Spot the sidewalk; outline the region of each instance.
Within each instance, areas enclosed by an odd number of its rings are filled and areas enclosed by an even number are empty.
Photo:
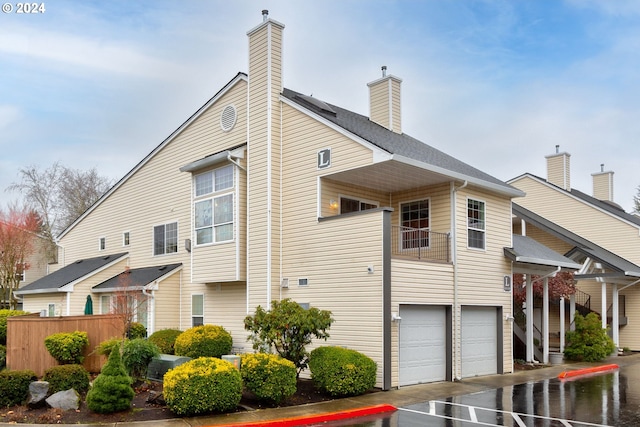
[[[456,382],[441,382],[410,386],[385,392],[377,392],[355,397],[292,407],[277,408],[200,417],[153,421],[107,424],[101,424],[107,427],[195,427],[237,425],[266,422],[270,421],[347,411],[384,404],[400,407],[406,406],[429,400],[440,399],[508,386],[557,377],[563,372],[609,364],[623,366],[640,363],[640,353],[628,356],[618,357],[614,356],[600,363],[572,363],[520,371],[510,374],[475,377]],[[42,427],[43,425],[17,424],[24,427],[33,426]],[[16,424],[1,423],[0,426],[16,426]],[[96,426],[96,424],[85,424],[84,426]]]

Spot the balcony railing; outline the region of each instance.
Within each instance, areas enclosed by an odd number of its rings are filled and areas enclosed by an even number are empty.
[[[427,229],[418,229],[409,227],[397,226],[392,226],[392,252],[393,256],[405,257],[419,260],[451,262],[450,239],[450,233],[444,233],[434,232]]]

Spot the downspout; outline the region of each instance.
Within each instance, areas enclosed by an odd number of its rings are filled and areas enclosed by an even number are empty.
[[[451,241],[452,249],[453,273],[453,285],[454,289],[453,296],[453,311],[452,315],[453,323],[453,375],[453,380],[460,380],[461,376],[459,370],[459,348],[458,350],[459,343],[458,334],[459,336],[458,319],[458,279],[457,256],[457,229],[456,225],[457,199],[457,192],[468,185],[468,181],[466,179],[461,186],[456,188],[454,182],[452,182],[451,202],[452,210],[451,216],[452,230],[452,237]]]
[[[151,304],[147,304],[148,309],[147,316],[147,321],[148,325],[147,330],[148,336],[155,331],[155,296],[153,288],[151,289],[151,293],[148,293],[148,290],[143,287],[142,290],[142,294],[146,296],[151,302]],[[157,281],[153,283],[157,288]]]

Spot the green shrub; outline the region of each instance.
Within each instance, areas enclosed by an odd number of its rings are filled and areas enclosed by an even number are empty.
[[[212,357],[202,357],[190,361],[170,370],[164,375],[163,384],[163,393],[168,407],[176,414],[188,416],[200,415],[215,412],[225,412],[235,410],[242,396],[242,381],[240,373],[230,362]]]
[[[276,403],[280,403],[295,393],[297,388],[297,371],[294,363],[279,356],[274,354],[256,353],[258,354],[243,354],[241,360],[241,374],[244,386],[260,399]]]
[[[57,333],[50,335],[45,338],[45,346],[50,354],[55,359],[61,364],[81,364],[84,359],[83,352],[84,347],[89,345],[88,337],[86,332],[77,331],[68,333],[67,332]]]
[[[18,310],[0,309],[0,345],[6,345],[7,333],[7,317],[29,314],[29,312]]]
[[[334,396],[353,396],[362,394],[375,386],[377,366],[375,362],[365,355],[357,351],[339,347],[325,346],[317,348],[310,353],[309,365],[315,385]]]
[[[66,365],[61,365],[52,367],[46,370],[42,380],[49,382],[49,392],[53,394],[59,391],[74,389],[79,393],[85,393],[89,388],[89,374],[85,368],[81,365],[75,364],[70,364]]]
[[[107,362],[103,367],[100,374],[95,379],[92,387],[87,394],[86,400],[88,408],[92,411],[99,413],[111,413],[129,409],[135,394],[131,385],[133,380],[127,374],[120,355],[120,348],[117,347],[112,349]]]
[[[232,346],[232,336],[222,326],[212,325],[201,325],[189,329],[182,333],[176,338],[175,345],[175,354],[181,356],[187,356],[195,359],[199,357],[213,357],[220,358],[222,355],[229,354]]]
[[[122,361],[129,375],[134,378],[145,378],[148,366],[152,359],[160,354],[160,353],[156,345],[146,339],[140,338],[129,340],[124,342],[122,354]]]
[[[164,354],[168,354],[173,355],[175,342],[177,338],[183,331],[176,329],[165,329],[154,332],[148,339],[152,342],[158,346],[160,352]]]
[[[0,344],[0,372],[6,365],[6,346]]]
[[[584,317],[577,312],[575,316],[575,330],[566,333],[566,344],[564,352],[564,356],[569,360],[592,362],[601,361],[613,353],[615,349],[615,345],[612,340],[607,334],[606,329],[602,328],[601,319],[593,312]]]
[[[147,331],[146,327],[142,324],[138,322],[132,322],[129,326],[129,328],[127,332],[127,338],[131,339],[146,338],[147,336]]]
[[[115,337],[101,342],[93,351],[101,355],[109,356],[113,348],[119,347],[122,343],[124,339]]]
[[[31,382],[36,380],[37,378],[34,372],[30,370],[9,371],[5,370],[0,372],[0,407],[4,407],[11,406],[23,403],[28,398],[29,386]]]

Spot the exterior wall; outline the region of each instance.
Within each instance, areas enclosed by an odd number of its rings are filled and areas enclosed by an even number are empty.
[[[20,282],[19,288],[23,287],[48,274],[48,262],[45,250],[46,248],[44,239],[36,236],[33,240],[33,252],[27,258],[27,263],[29,267],[24,274],[24,281]]]
[[[179,303],[182,297],[181,292],[181,284],[184,273],[184,269],[173,274],[159,283],[158,290],[153,291],[153,296],[152,309],[155,313],[154,319],[153,330],[148,330],[149,335],[154,332],[163,329],[180,329],[180,310],[176,310],[176,305],[180,306]]]
[[[23,310],[32,313],[39,313],[43,310],[48,314],[48,304],[56,304],[56,315],[63,315],[65,312],[67,294],[63,292],[54,293],[31,295],[23,299]]]
[[[570,155],[567,153],[562,153],[554,155],[547,156],[547,178],[549,182],[565,190],[570,190]]]
[[[593,180],[593,197],[594,197],[600,200],[609,201],[614,201],[613,186],[613,172],[604,172],[592,174]]]
[[[370,93],[369,91],[370,103],[370,119],[384,127],[397,133],[402,133],[401,120],[401,81],[391,76],[369,83]]]

